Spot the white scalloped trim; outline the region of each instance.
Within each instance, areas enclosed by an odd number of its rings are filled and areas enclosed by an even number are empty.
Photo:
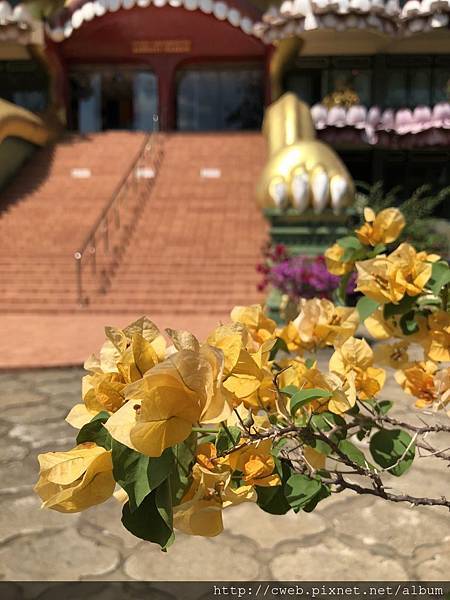
[[[262,22],[255,25],[254,29],[255,35],[265,40],[269,38],[273,41],[300,34],[304,31],[311,31],[323,28],[341,31],[356,29],[366,29],[378,31],[387,34],[410,35],[416,33],[430,31],[447,27],[450,21],[450,0],[408,0],[401,9],[398,0],[284,0],[279,7],[271,6],[262,17]],[[287,24],[293,22],[297,25],[295,31],[287,29]]]
[[[347,109],[343,107],[337,106],[327,109],[323,104],[317,104],[311,107],[311,115],[317,131],[329,128],[341,129],[345,127],[349,127],[360,130],[364,130],[369,143],[376,143],[376,132],[392,132],[398,135],[416,134],[433,129],[450,130],[450,103],[442,102],[431,107],[425,106],[419,106],[412,110],[405,108],[396,110],[392,109],[381,110],[378,106],[367,107],[360,105],[356,105]]]
[[[152,4],[156,7],[161,7],[166,5],[176,8],[181,7],[189,11],[199,10],[206,14],[210,14],[219,21],[228,21],[234,28],[239,28],[248,35],[254,35],[260,39],[261,35],[256,33],[257,27],[249,17],[242,16],[238,10],[229,6],[221,0],[217,1],[213,0],[95,0],[85,4],[74,12],[71,16],[62,26],[54,27],[46,24],[47,35],[55,42],[60,42],[67,38],[86,21],[102,16],[108,12],[115,12],[122,8],[128,10],[134,7],[145,8]],[[0,0],[0,25],[3,13],[7,16],[9,4],[3,0]]]
[[[26,44],[31,43],[34,33],[38,27],[41,27],[41,23],[33,17],[28,8],[25,4],[19,4],[13,8],[6,0],[0,0],[0,41],[13,41],[20,44]]]

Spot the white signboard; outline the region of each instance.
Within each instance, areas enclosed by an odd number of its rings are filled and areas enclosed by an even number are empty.
[[[135,172],[136,178],[138,178],[151,179],[155,177],[155,172],[152,168],[148,168],[142,167],[141,168],[137,168]]]
[[[71,170],[71,177],[74,178],[83,179],[90,178],[91,176],[91,170],[88,168],[74,168],[72,169]]]
[[[221,178],[221,170],[217,168],[202,168],[200,171],[200,177],[203,178],[212,179]]]

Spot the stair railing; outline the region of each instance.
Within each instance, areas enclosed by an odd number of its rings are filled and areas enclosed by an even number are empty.
[[[135,159],[116,187],[108,203],[105,207],[81,246],[74,254],[76,277],[77,299],[80,306],[87,306],[90,302],[90,293],[105,293],[110,285],[112,277],[118,266],[120,259],[135,228],[138,219],[153,187],[163,155],[163,135],[154,132],[146,137]],[[90,273],[85,271],[90,263]]]

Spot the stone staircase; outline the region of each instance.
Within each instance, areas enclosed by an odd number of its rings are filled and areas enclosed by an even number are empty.
[[[48,147],[38,151],[34,158],[25,166],[10,186],[0,193],[0,311],[5,312],[60,312],[77,309],[75,267],[73,255],[82,243],[119,183],[123,174],[137,156],[145,140],[144,134],[127,132],[107,132],[86,137],[76,136],[70,137],[53,147]],[[89,169],[92,175],[88,178],[78,177],[83,174],[82,169]]]
[[[260,135],[251,133],[171,134],[165,136],[163,160],[154,185],[105,294],[98,293],[93,281],[84,282],[90,303],[82,309],[77,302],[73,253],[80,245],[113,192],[115,187],[137,153],[144,139],[142,134],[126,132],[106,132],[86,139],[74,138],[49,150],[41,151],[28,168],[0,197],[0,226],[2,252],[0,258],[0,312],[110,312],[204,314],[227,314],[233,305],[258,301],[262,299],[256,288],[260,277],[254,268],[260,259],[261,248],[267,238],[267,226],[254,201],[254,186],[265,159],[264,143]],[[93,176],[88,179],[74,179],[70,174],[72,168],[90,168]]]

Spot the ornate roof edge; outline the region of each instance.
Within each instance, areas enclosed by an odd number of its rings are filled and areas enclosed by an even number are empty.
[[[425,130],[417,134],[410,134],[400,135],[392,131],[382,131],[377,133],[376,141],[369,143],[364,131],[348,127],[343,129],[331,128],[327,128],[318,132],[318,138],[322,141],[332,146],[339,146],[344,147],[349,150],[353,148],[369,148],[373,147],[382,148],[393,150],[418,150],[432,147],[441,150],[447,150],[450,146],[450,129],[442,129],[434,128]]]
[[[406,36],[421,32],[431,31],[447,27],[450,22],[450,0],[408,0],[402,8],[397,0],[285,0],[280,7],[270,7],[263,16],[262,21],[256,24],[255,33],[267,43],[273,42],[288,37],[298,36],[305,32],[323,29],[329,29],[337,31],[358,30],[369,30],[388,35]]]
[[[311,107],[311,114],[316,128],[319,132],[328,129],[338,130],[348,128],[359,131],[363,140],[370,144],[377,144],[380,133],[386,133],[398,136],[416,135],[431,130],[450,130],[450,102],[441,102],[431,106],[420,105],[413,109],[406,108],[396,109],[387,108],[383,110],[376,106],[368,107],[357,105],[346,108],[339,106],[328,108],[321,104],[317,104]]]
[[[5,0],[0,0],[0,42],[14,42],[23,45],[34,43],[42,43],[43,38],[42,33],[42,22],[34,18],[26,5],[22,4],[13,7]]]
[[[150,6],[158,8],[166,6],[174,8],[183,8],[188,11],[199,11],[212,16],[220,21],[226,21],[236,28],[241,29],[246,35],[255,35],[254,28],[255,22],[262,14],[255,8],[250,6],[239,9],[220,0],[94,0],[83,0],[79,2],[74,2],[52,18],[46,25],[46,33],[54,42],[61,42],[68,38],[86,22],[103,16],[108,13],[114,13],[121,9],[128,10],[135,8],[146,8]]]

